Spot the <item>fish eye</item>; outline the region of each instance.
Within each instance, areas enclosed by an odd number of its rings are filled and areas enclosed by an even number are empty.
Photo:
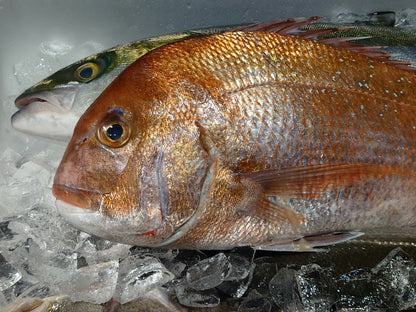
[[[79,66],[75,71],[75,79],[81,82],[88,82],[92,80],[97,77],[97,76],[100,72],[100,68],[99,65],[93,62],[89,62]]]
[[[98,128],[97,135],[99,141],[103,144],[109,147],[115,148],[124,146],[128,141],[130,137],[130,128],[128,124],[123,120],[120,117],[115,119],[113,118],[105,122]]]

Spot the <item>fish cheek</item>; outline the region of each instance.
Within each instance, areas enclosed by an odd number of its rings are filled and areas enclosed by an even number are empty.
[[[117,178],[117,184],[111,192],[103,195],[101,202],[100,212],[110,218],[122,222],[127,222],[130,226],[134,225],[138,235],[139,234],[147,233],[161,228],[163,224],[163,207],[165,194],[162,193],[163,188],[160,187],[160,170],[163,157],[162,153],[156,153],[147,160],[140,160],[136,163],[137,159],[134,159],[128,163],[126,169]]]
[[[67,202],[71,203],[82,193],[88,197],[89,204],[83,205],[93,210],[98,210],[100,206],[101,195],[113,191],[114,187],[117,183],[118,177],[124,169],[129,157],[127,151],[116,153],[106,150],[93,138],[80,140],[77,144],[75,140],[70,142],[56,173],[54,183],[54,193],[59,200],[65,193],[59,191],[63,189],[73,194],[65,197]]]

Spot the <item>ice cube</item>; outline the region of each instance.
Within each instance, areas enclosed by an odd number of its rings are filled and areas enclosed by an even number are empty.
[[[152,248],[146,247],[142,247],[134,246],[132,247],[131,247],[130,251],[132,255],[151,255],[160,259],[166,260],[168,261],[172,260],[177,257],[178,253],[179,255],[179,250],[165,249]]]
[[[251,284],[251,289],[255,290],[263,295],[269,295],[269,283],[273,276],[277,273],[276,269],[276,265],[271,257],[262,257],[254,260],[254,264],[255,262],[256,268],[253,273],[253,278]]]
[[[230,297],[236,298],[240,298],[245,294],[249,287],[252,281],[255,264],[250,265],[250,266],[248,275],[243,279],[241,280],[237,280],[225,281],[218,286],[217,287],[218,290],[223,293]]]
[[[174,258],[178,261],[182,262],[187,266],[189,267],[201,261],[202,260],[207,258],[207,257],[203,252],[196,250],[179,250],[177,256]]]
[[[396,21],[397,21],[395,26],[398,27],[403,28],[407,28],[411,30],[415,30],[416,26],[416,9],[414,8],[406,8],[408,9],[401,10],[397,13],[396,17]]]
[[[0,196],[1,200],[0,205],[0,220],[8,217],[17,216],[28,211],[40,202],[44,192],[44,188],[52,178],[52,173],[48,170],[37,164],[31,161],[20,164],[16,163],[8,168],[4,168],[8,171],[5,177],[0,184]],[[7,159],[11,153],[9,150],[5,156]]]
[[[54,57],[56,57],[60,55],[67,54],[72,48],[71,46],[64,42],[55,40],[56,41],[50,41],[42,42],[40,45],[39,49],[41,53],[45,54],[45,56]]]
[[[336,15],[336,16],[332,18],[333,22],[338,23],[353,23],[357,21],[364,21],[368,19],[367,15],[365,14],[360,14],[348,12],[343,12]]]
[[[4,222],[0,222],[0,241],[3,240],[11,240],[14,236],[14,235],[10,229],[9,230],[9,225],[10,221],[6,221]]]
[[[0,205],[0,220],[3,219],[25,213],[31,209],[41,198],[41,186],[35,182],[35,183],[28,182],[24,183],[19,183],[13,182],[4,187],[0,187],[0,198],[2,198]]]
[[[374,278],[373,277],[370,268],[365,268],[361,269],[357,269],[347,273],[342,274],[336,281],[337,288],[340,298],[334,303],[333,307],[336,311],[346,309],[344,310],[353,309],[359,309],[376,310],[385,307],[385,305],[379,295],[379,280]]]
[[[47,58],[38,57],[31,59],[28,58],[17,63],[13,65],[14,73],[16,79],[19,84],[24,85],[31,85],[35,81],[42,79],[42,77],[47,77],[52,71],[51,61]],[[28,68],[32,68],[32,71],[27,70]]]
[[[174,279],[174,275],[166,269],[159,259],[151,256],[146,256],[132,255],[121,261],[120,266],[117,293],[114,298],[122,304],[133,300],[153,289],[164,284],[165,284]]]
[[[17,171],[17,167],[16,165],[19,160],[22,156],[14,150],[9,147],[7,147],[0,156],[0,165],[2,170],[0,172],[0,176],[2,179],[2,181],[4,181],[9,177],[13,175]]]
[[[35,297],[45,298],[51,294],[51,287],[48,285],[52,285],[49,283],[40,282],[24,289],[22,288],[23,291],[18,295],[18,298]]]
[[[197,263],[189,268],[186,273],[186,280],[190,288],[197,290],[204,290],[216,287],[220,284],[225,280],[226,280],[231,271],[232,266],[227,257],[224,253],[220,253],[214,256],[203,260]]]
[[[75,270],[76,266],[76,254],[71,254],[67,255],[63,253],[51,253],[38,245],[30,238],[28,238],[24,245],[19,246],[7,255],[9,261],[18,266],[21,270],[25,279],[35,284],[42,281],[52,286],[64,280],[67,275],[66,273]]]
[[[185,282],[181,282],[175,286],[175,292],[179,303],[183,305],[188,307],[203,308],[209,308],[216,307],[220,303],[220,299],[215,289],[205,290],[206,291],[191,289]]]
[[[226,281],[230,281],[239,280],[246,278],[249,274],[251,270],[251,267],[250,262],[246,257],[233,253],[232,253],[227,256],[227,258],[231,265],[231,269],[227,276],[226,276],[224,280]]]
[[[387,306],[392,310],[403,310],[415,307],[416,305],[416,261],[406,253],[399,247],[390,252],[372,271],[373,275],[372,278],[378,280],[378,289],[379,295]]]
[[[303,265],[298,272],[297,276],[301,300],[304,306],[305,311],[325,311],[330,310],[331,304],[338,299],[334,282],[334,278],[330,269],[328,268],[322,268],[316,264],[310,264],[308,265]]]
[[[182,262],[177,260],[178,259],[174,259],[172,260],[162,261],[162,262],[169,271],[177,277],[181,277],[186,267],[186,264]]]
[[[77,238],[77,245],[76,243],[75,249],[79,254],[85,257],[87,255],[94,254],[97,250],[97,248],[94,237],[84,232],[80,232]],[[93,263],[105,262],[105,260],[101,261],[98,261]]]
[[[0,291],[3,291],[9,288],[15,284],[22,278],[22,274],[17,270],[9,263],[6,260],[2,255],[0,252]]]
[[[0,308],[7,306],[9,302],[8,301],[4,294],[1,291],[0,294]]]
[[[47,185],[51,176],[51,172],[47,170],[43,167],[31,161],[23,163],[13,175],[13,179],[20,182],[28,182],[32,183],[35,181],[41,185]]]
[[[297,271],[293,269],[287,268],[280,268],[274,277],[270,280],[269,284],[270,294],[275,303],[280,309],[284,309],[286,311],[299,311],[303,310],[303,306],[301,301],[299,289],[297,281]]]
[[[72,301],[84,301],[99,304],[104,303],[110,300],[114,294],[117,283],[119,262],[116,260],[83,267],[77,270],[76,271],[67,285],[61,284],[62,293],[67,293]]]
[[[43,207],[35,206],[32,210],[21,216],[10,221],[8,228],[15,234],[12,240],[6,242],[10,245],[18,245],[26,242],[28,238],[29,238],[37,244],[43,250],[42,255],[46,257],[52,256],[64,252],[72,253],[76,245],[77,237],[77,230],[70,226],[49,207]],[[3,241],[2,243],[7,243]]]
[[[8,303],[13,302],[19,298],[32,297],[38,297],[42,296],[45,297],[49,295],[50,290],[48,286],[41,282],[32,283],[22,278],[14,285],[3,292],[4,297]]]
[[[247,297],[243,298],[241,302],[238,307],[238,311],[241,312],[270,312],[272,308],[272,305],[268,298],[267,298],[263,296],[255,290],[251,290]]]
[[[97,238],[91,238],[93,237],[87,239],[84,247],[88,249],[77,249],[77,251],[81,251],[81,255],[85,256],[86,260],[89,264],[93,264],[98,263],[110,261],[110,260],[126,258],[128,255],[130,246],[122,244],[114,243],[106,241],[111,245],[106,245],[107,249],[98,250],[94,252],[94,248],[90,244],[95,245],[95,249],[102,248],[104,247],[102,245],[104,240]]]

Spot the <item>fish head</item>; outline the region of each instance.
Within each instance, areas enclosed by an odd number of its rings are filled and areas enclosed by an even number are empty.
[[[21,95],[16,98],[15,105],[19,110],[12,116],[11,120],[12,126],[17,130],[29,134],[57,140],[69,141],[76,123],[84,111],[120,72],[123,68],[114,68],[116,56],[114,49],[110,49],[83,59],[68,66],[58,71],[24,91]]]
[[[166,191],[162,184],[164,151],[142,139],[149,122],[140,112],[140,108],[146,100],[144,95],[138,91],[131,79],[122,74],[103,92],[81,117],[76,126],[73,135],[56,173],[53,188],[53,192],[57,200],[56,205],[59,212],[69,223],[88,233],[114,241],[145,246],[151,246],[168,236],[171,230],[163,218],[166,207]]]

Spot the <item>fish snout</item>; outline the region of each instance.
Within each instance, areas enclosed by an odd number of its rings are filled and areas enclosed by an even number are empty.
[[[31,103],[40,102],[47,103],[54,107],[55,111],[70,110],[74,103],[75,98],[79,90],[75,85],[70,87],[65,87],[57,88],[45,91],[33,92],[29,89],[16,98],[15,103],[17,108],[21,109],[27,106],[31,105]]]
[[[93,175],[89,174],[93,168],[87,168],[90,165],[100,166],[100,162],[95,161],[84,163],[82,161],[82,156],[91,156],[84,152],[79,144],[73,143],[68,146],[69,151],[66,152],[56,172],[52,189],[54,195],[58,201],[65,202],[76,207],[95,211],[99,209],[102,195],[111,191],[112,184],[110,184],[108,176],[104,175]],[[81,153],[71,153],[75,150],[79,151]],[[96,158],[91,157],[92,161]],[[113,174],[112,176],[113,180],[115,177]]]
[[[73,113],[71,109],[78,91],[76,87],[71,87],[36,93],[24,93],[15,100],[15,104],[19,109],[12,117],[11,122],[13,127],[17,130],[21,132],[57,140],[69,141],[79,116]]]

